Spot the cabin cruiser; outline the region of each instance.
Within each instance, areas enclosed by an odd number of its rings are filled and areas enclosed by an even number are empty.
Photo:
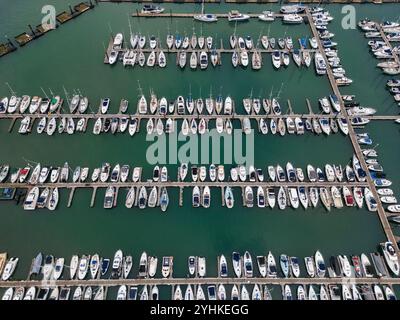
[[[198,14],[193,16],[194,19],[203,22],[207,22],[207,23],[211,22],[215,22],[219,20],[215,14],[209,14],[201,13],[203,14]]]
[[[9,280],[12,276],[13,275],[18,263],[19,259],[20,258],[11,257],[5,265],[2,275],[2,280],[5,281]]]
[[[246,21],[250,19],[250,16],[245,14],[241,14],[239,11],[235,10],[231,10],[228,14],[228,21]]]
[[[261,15],[258,16],[258,18],[259,20],[267,22],[271,22],[275,20],[275,16],[273,12],[271,11],[263,11]],[[265,49],[267,49],[266,47]]]
[[[389,242],[382,243],[380,244],[385,260],[391,271],[394,275],[398,276],[400,271],[399,268],[399,260],[392,243],[388,241]]]
[[[165,279],[166,278],[172,275],[173,257],[164,256],[162,260],[162,275]]]
[[[230,187],[228,185],[225,190],[225,203],[228,209],[233,208],[234,204],[234,198],[233,193]]]
[[[316,270],[317,271],[316,273],[318,277],[324,277],[326,272],[326,268],[324,260],[322,254],[321,255],[320,251],[316,251],[314,258],[315,262]]]
[[[164,12],[165,9],[159,6],[158,6],[151,4],[144,4],[141,11],[142,14],[150,15],[155,14],[159,14],[163,12]]]
[[[283,17],[283,23],[288,24],[301,24],[303,21],[303,17],[297,14],[285,14]]]
[[[253,265],[251,256],[249,252],[247,251],[246,251],[243,258],[243,263],[244,267],[245,277],[253,277]]]
[[[290,14],[301,13],[305,11],[306,7],[306,6],[299,4],[295,4],[297,5],[287,5],[283,6],[280,8],[280,12],[284,14]]]

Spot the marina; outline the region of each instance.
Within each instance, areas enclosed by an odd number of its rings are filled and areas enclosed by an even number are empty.
[[[282,296],[285,297],[288,286],[309,287],[309,300],[376,300],[385,300],[381,287],[383,286],[387,300],[397,300],[391,286],[398,283],[399,279],[388,277],[391,271],[398,273],[398,264],[395,270],[386,250],[392,245],[388,242],[380,244],[384,257],[376,252],[369,254],[370,258],[365,254],[351,256],[351,266],[347,255],[331,256],[327,265],[320,251],[316,251],[314,256],[304,258],[307,275],[302,277],[298,257],[288,257],[285,253],[279,256],[279,270],[274,256],[270,250],[267,256],[257,256],[257,267],[253,264],[251,253],[247,250],[243,257],[237,252],[232,252],[232,262],[236,277],[228,277],[229,264],[224,255],[217,256],[219,277],[208,277],[206,273],[206,257],[192,256],[188,257],[188,267],[190,275],[186,278],[173,278],[173,256],[164,256],[162,260],[162,278],[156,277],[158,258],[143,252],[140,259],[137,277],[130,277],[135,271],[132,267],[133,256],[124,257],[121,249],[116,252],[112,261],[112,268],[110,272],[110,258],[100,258],[98,254],[72,257],[69,266],[64,264],[65,258],[54,258],[51,254],[44,257],[41,252],[32,260],[31,271],[27,280],[9,280],[19,262],[19,258],[10,258],[6,265],[0,286],[8,288],[1,300],[46,300],[69,300],[69,291],[74,290],[73,300],[103,300],[112,297],[107,297],[107,288],[119,286],[118,293],[114,299],[119,300],[159,300],[159,294],[149,296],[143,293],[149,285],[151,293],[156,286],[171,286],[171,300],[204,300],[201,287],[206,285],[210,300],[210,288],[218,286],[218,296],[213,300],[239,300],[235,295],[235,286],[239,286],[242,292],[240,300],[273,300],[270,290],[274,290],[271,286],[281,286]],[[233,286],[231,295],[220,295],[220,289],[225,290],[224,286]],[[246,287],[254,285],[252,297],[246,297],[243,291],[247,291]],[[135,289],[135,295],[121,295],[122,290],[126,291],[128,285],[130,291]],[[70,280],[63,279],[64,269],[69,269]],[[320,288],[319,295],[312,295],[313,285]],[[180,290],[180,285],[187,286],[184,298]],[[351,286],[352,293],[348,297],[345,293],[347,286]],[[68,290],[68,296],[59,295],[59,290]],[[30,277],[39,277],[43,272],[43,280],[31,280]],[[257,287],[262,286],[259,296],[254,293]],[[143,286],[139,295],[136,295],[139,286]],[[190,293],[192,285],[196,294]],[[258,267],[259,276],[254,276]],[[90,270],[90,279],[86,279]],[[389,264],[386,268],[384,260]],[[48,297],[50,289],[53,293]],[[298,293],[297,299],[302,300]],[[98,295],[99,290],[102,294]]]
[[[400,115],[366,99],[359,87],[361,81],[346,59],[341,65],[337,49],[328,48],[321,24],[309,7],[300,16],[308,22],[298,27],[290,26],[277,34],[289,37],[292,27],[295,42],[305,36],[316,45],[306,50],[312,57],[310,71],[296,65],[294,49],[254,49],[226,48],[226,41],[236,33],[236,25],[227,23],[227,13],[214,13],[220,20],[214,26],[224,28],[217,36],[206,27],[203,34],[212,36],[221,48],[216,50],[218,68],[195,66],[205,72],[191,73],[187,80],[179,80],[179,89],[172,82],[188,72],[170,65],[173,59],[179,65],[180,48],[117,49],[121,58],[130,50],[148,55],[165,52],[169,63],[164,69],[135,67],[132,73],[120,66],[104,67],[102,57],[107,64],[115,45],[114,35],[105,47],[102,41],[110,36],[106,25],[96,38],[96,57],[85,60],[89,69],[95,65],[106,86],[99,81],[98,87],[85,89],[91,75],[75,82],[73,71],[67,77],[65,86],[71,88],[72,95],[51,84],[40,84],[44,96],[37,89],[12,80],[1,92],[1,99],[0,128],[5,139],[2,143],[5,153],[0,162],[0,189],[14,194],[0,203],[5,220],[4,245],[0,250],[20,257],[19,267],[12,279],[0,281],[0,295],[20,300],[29,289],[32,299],[60,297],[59,291],[74,299],[95,298],[126,300],[131,293],[135,298],[189,300],[201,297],[201,292],[210,299],[268,299],[270,295],[267,285],[273,287],[273,299],[360,299],[393,299],[398,295],[399,275],[392,272],[386,251],[358,256],[369,269],[357,275],[359,259],[352,260],[354,252],[372,252],[383,242],[397,262],[399,236],[396,225],[400,210],[397,203],[398,177],[394,163],[386,160],[379,128],[391,128],[393,137],[397,136]],[[243,170],[240,163],[187,161],[184,178],[182,165],[165,162],[150,165],[146,158],[147,136],[160,136],[176,132],[188,137],[201,137],[215,128],[218,134],[231,134],[237,129],[245,136],[254,131],[255,161]],[[53,257],[41,267],[42,276],[26,277],[27,262],[38,250],[75,255],[75,247],[81,252],[99,251],[111,256],[116,246],[135,255],[123,257],[128,264],[113,275],[89,277],[89,261],[93,258],[98,267],[104,259],[96,255],[84,255],[76,261],[85,265],[82,278],[71,279],[56,272],[58,279],[48,279],[49,265],[59,269],[65,262]],[[178,30],[191,30],[194,14],[174,11],[173,6],[170,12],[152,14],[150,19],[142,19],[139,9],[130,17],[134,31],[140,33],[156,21],[164,21],[145,32],[148,40],[164,27],[165,17],[180,24]],[[228,57],[240,52],[263,55],[263,68],[257,72],[243,68],[236,75]],[[53,224],[66,225],[66,231],[50,231],[56,237],[72,234],[77,219],[81,220],[79,231],[87,241],[82,244],[68,235],[69,244],[47,243],[48,235],[39,236],[40,224],[51,230]],[[58,105],[51,110],[24,110],[14,110],[15,100],[24,93]],[[11,233],[12,215],[18,215],[25,227],[31,226],[32,247],[10,243],[16,239]],[[254,256],[249,270],[250,253],[264,252],[266,246],[277,252],[291,252],[297,256],[277,255],[281,268],[276,276],[267,276],[270,256]],[[312,276],[316,256],[307,257],[308,251],[314,251],[316,245],[326,252],[327,274],[323,277]],[[189,256],[193,251],[218,263],[200,277],[197,273],[197,256]],[[158,256],[158,265],[174,265],[166,277],[154,276],[155,256],[139,255],[144,248]],[[258,13],[250,13],[248,25],[237,31],[245,40],[251,27],[259,33]],[[290,65],[281,73],[273,64],[276,51],[282,64],[286,54],[291,54]],[[120,235],[119,241],[89,238],[93,233]],[[248,250],[240,257],[240,269],[227,252]],[[382,39],[394,51],[396,43],[387,39],[382,27],[377,27]],[[204,58],[202,49],[188,48],[186,54]],[[66,167],[66,177],[51,179],[51,173]],[[120,7],[104,4],[117,13],[116,19],[125,20]],[[337,7],[332,7],[333,26],[340,24]],[[159,241],[167,228],[175,234],[164,243]],[[193,237],[188,247],[177,249],[190,232]],[[112,29],[124,31],[125,23],[113,21]],[[109,161],[107,178],[99,179],[105,163]],[[232,85],[218,75],[223,72],[232,77]],[[154,231],[144,232],[150,220],[154,221]],[[109,91],[115,75],[118,79],[118,88]],[[84,101],[84,112],[78,111],[80,100]],[[383,77],[377,80],[383,89],[386,83]],[[220,111],[214,110],[218,101],[223,101]],[[336,40],[342,56],[343,41]],[[129,214],[133,207],[146,210]],[[103,3],[96,11],[106,13]],[[207,59],[211,59],[211,49],[206,49]],[[0,272],[6,263],[0,257]],[[128,135],[136,137],[134,147]],[[397,64],[399,58],[396,52],[392,57]],[[309,86],[297,85],[303,81],[309,82]],[[286,267],[292,275],[285,278]],[[110,215],[101,209],[113,209]],[[137,239],[127,237],[133,231]],[[293,245],[293,238],[303,244]],[[31,143],[32,149],[22,146]]]

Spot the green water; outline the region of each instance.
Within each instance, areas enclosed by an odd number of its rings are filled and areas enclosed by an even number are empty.
[[[264,254],[271,250],[276,254],[285,253],[302,257],[320,249],[325,255],[370,252],[385,238],[377,216],[365,210],[349,209],[335,210],[327,214],[322,207],[306,210],[242,209],[239,191],[235,192],[236,206],[231,211],[220,206],[220,190],[212,190],[212,204],[210,209],[192,209],[189,189],[184,193],[184,207],[178,208],[178,191],[171,189],[169,210],[163,215],[158,209],[126,209],[124,205],[125,191],[121,190],[117,207],[109,211],[102,209],[104,191],[99,190],[94,208],[89,208],[91,190],[77,190],[71,208],[66,208],[68,192],[62,192],[58,209],[53,213],[46,211],[25,212],[13,202],[0,202],[0,251],[22,258],[15,277],[26,278],[31,260],[38,251],[68,258],[73,254],[99,253],[110,258],[118,248],[133,255],[136,275],[139,256],[142,251],[159,256],[174,255],[174,276],[186,276],[187,270],[186,258],[190,255],[206,255],[208,275],[216,275],[216,256],[223,253],[229,257],[233,250],[250,251],[253,255]],[[265,55],[263,68],[257,72],[232,68],[229,56],[224,56],[222,66],[201,71],[180,70],[176,67],[174,54],[168,57],[168,67],[164,70],[143,68],[124,69],[120,63],[113,67],[103,64],[104,47],[108,42],[111,31],[129,33],[127,14],[140,6],[131,4],[101,4],[91,11],[0,60],[0,96],[10,94],[6,82],[19,94],[42,95],[41,88],[63,95],[63,87],[70,92],[78,89],[90,99],[92,108],[96,111],[101,97],[109,96],[112,100],[111,112],[116,112],[119,100],[123,97],[135,104],[138,93],[138,79],[145,94],[153,89],[159,97],[175,98],[178,94],[187,95],[190,89],[194,97],[220,93],[229,94],[238,102],[252,91],[254,95],[267,96],[272,90],[275,94],[281,89],[281,101],[291,100],[295,112],[307,112],[305,98],[309,98],[317,113],[317,98],[331,93],[327,78],[315,76],[313,68],[306,70],[291,65],[285,70],[273,71],[269,56]],[[95,136],[87,134],[40,136],[35,133],[25,136],[7,133],[9,121],[0,121],[0,161],[22,167],[28,160],[50,165],[62,165],[66,160],[73,166],[99,167],[103,161],[144,167],[144,178],[150,177],[152,169],[146,162],[146,150],[150,143],[145,141],[144,129],[132,139],[128,134]],[[271,164],[291,162],[304,169],[308,163],[321,166],[328,162],[345,165],[353,155],[350,139],[339,134],[328,137],[307,135],[303,136],[255,136],[255,166],[265,168]],[[375,106],[380,114],[397,114],[398,110],[385,87],[386,78],[375,67],[376,62],[366,50],[368,42],[358,30],[343,31],[340,26],[340,6],[332,6],[328,9],[336,18],[329,29],[336,34],[343,63],[355,84],[342,91],[356,94],[362,104]],[[30,3],[20,0],[10,3],[0,0],[0,24],[1,36],[19,34],[30,23],[35,26],[40,20],[40,7],[48,1],[37,1]],[[376,122],[367,127],[375,142],[380,144],[379,150],[381,162],[394,184],[394,190],[399,191],[400,176],[397,170],[399,127],[394,124]],[[168,30],[191,33],[194,25],[197,35],[201,32],[199,24],[189,19],[131,19],[132,28],[147,35],[156,34],[164,40]],[[237,33],[257,37],[260,32],[267,33],[270,25],[270,36],[281,37],[286,33],[294,38],[311,35],[308,25],[284,27],[279,21],[269,24],[252,21],[237,26]],[[365,16],[381,20],[395,17],[397,8],[393,5],[380,6],[365,5],[357,7],[357,20]],[[202,30],[203,34],[224,39],[224,46],[228,47],[228,38],[235,26],[221,19],[217,24],[205,25]],[[259,12],[271,7],[263,5],[222,5],[206,6],[209,12],[224,12],[237,7],[243,12]],[[195,5],[164,5],[168,10],[184,12],[200,9]],[[68,9],[68,2],[54,1],[58,12]],[[169,170],[172,180],[176,175],[176,166],[170,165]],[[9,19],[10,14],[18,18]]]

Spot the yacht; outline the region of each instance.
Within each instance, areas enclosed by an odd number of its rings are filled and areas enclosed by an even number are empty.
[[[326,268],[325,264],[324,259],[320,251],[316,251],[314,257],[316,269],[316,275],[319,277],[324,277],[326,272]]]
[[[199,256],[197,260],[197,268],[198,276],[201,277],[205,277],[206,273],[206,259],[207,258]]]
[[[123,254],[121,250],[117,250],[114,256],[112,264],[112,277],[115,278],[119,278],[121,274],[122,270],[123,260]],[[104,270],[103,272],[102,270],[102,274],[105,274]]]
[[[386,262],[390,270],[394,275],[398,276],[400,272],[399,267],[399,262],[398,258],[397,253],[396,253],[392,243],[388,241],[389,242],[381,243],[380,245]]]
[[[144,209],[146,207],[147,201],[147,191],[145,186],[142,186],[139,191],[139,204],[138,204],[140,209]]]
[[[260,274],[262,277],[266,277],[267,275],[267,260],[265,256],[257,256],[256,258],[258,267]]]
[[[250,296],[245,285],[242,285],[241,289],[241,293],[240,300],[250,300]]]
[[[242,276],[242,259],[240,255],[241,254],[237,252],[233,252],[232,255],[232,259],[233,267],[235,275],[239,278]]]
[[[286,284],[284,287],[283,294],[283,300],[293,300],[292,295],[291,289],[289,285]]]
[[[18,263],[19,259],[20,258],[11,257],[5,265],[2,275],[2,280],[5,281],[9,280],[12,276],[14,273]]]
[[[205,51],[201,51],[199,59],[200,67],[202,69],[206,69],[208,66],[208,56],[206,52]]]
[[[162,260],[162,276],[165,278],[172,276],[172,275],[173,257],[164,256]]]
[[[121,285],[118,290],[117,295],[116,301],[117,300],[126,300],[127,296],[127,289],[126,285]]]
[[[281,55],[279,51],[274,51],[271,55],[273,66],[277,69],[279,69],[282,63],[282,59]]]
[[[253,277],[253,264],[251,256],[249,252],[247,251],[246,251],[243,258],[243,263],[245,275],[245,277]]]
[[[286,14],[283,16],[283,20],[282,20],[284,24],[299,24],[303,23],[303,17],[297,14]]]
[[[85,279],[86,276],[89,268],[89,257],[85,255],[83,255],[80,260],[78,270],[78,279],[81,280]]]
[[[163,12],[164,12],[165,9],[159,6],[158,6],[151,4],[144,4],[141,10],[141,13],[144,14],[148,15],[159,14]]]
[[[79,261],[79,257],[77,255],[73,255],[70,262],[70,278],[71,280],[75,278],[76,273],[78,269]]]
[[[350,263],[347,257],[348,256],[343,255],[339,255],[338,258],[338,260],[340,264],[342,272],[345,277],[351,277],[352,274],[351,269]]]
[[[218,20],[217,16],[214,14],[207,14],[204,13],[200,14],[194,15],[194,19],[199,21],[208,23],[213,22],[217,22]]]
[[[231,10],[228,14],[228,21],[246,21],[250,19],[250,16],[245,14],[241,14],[239,11],[235,10]]]
[[[219,258],[219,266],[218,264],[219,276],[222,277],[227,277],[228,275],[227,263],[226,259],[224,255],[221,255]]]
[[[228,185],[225,189],[225,203],[228,209],[233,208],[234,204],[234,198],[232,190]]]
[[[200,188],[198,186],[194,186],[192,193],[192,203],[193,207],[199,207],[200,205],[200,199],[201,195],[200,192]]]
[[[34,187],[29,191],[27,196],[24,202],[23,208],[25,209],[23,210],[35,210],[39,196],[39,189],[38,187]]]
[[[361,263],[362,271],[365,277],[369,277],[367,278],[373,277],[373,271],[371,263],[369,259],[366,254],[362,253],[361,256]]]
[[[293,5],[289,5],[283,6],[280,8],[280,12],[284,14],[290,14],[301,13],[305,11],[306,7],[306,6],[300,4],[297,4]]]
[[[96,279],[100,266],[100,259],[98,254],[95,254],[91,257],[89,266],[91,277],[92,279]]]
[[[179,64],[180,68],[184,68],[186,64],[186,51],[183,51],[183,50],[179,52]]]
[[[251,207],[253,207],[253,199],[254,199],[252,187],[248,186],[246,186],[245,191],[245,205],[250,208]]]
[[[304,260],[307,272],[309,276],[313,278],[316,275],[314,262],[312,258],[313,257],[305,257]]]
[[[265,22],[271,22],[275,20],[275,16],[273,12],[271,11],[263,11],[261,15],[258,16],[258,19]],[[268,48],[263,47],[266,49]]]

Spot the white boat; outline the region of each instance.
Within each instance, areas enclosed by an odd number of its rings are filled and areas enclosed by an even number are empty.
[[[297,14],[285,14],[282,20],[284,24],[301,24],[303,21],[303,17]]]
[[[326,272],[326,267],[323,256],[322,255],[320,252],[321,251],[316,251],[314,257],[316,269],[316,275],[321,278],[322,277],[324,277]]]
[[[79,261],[79,257],[77,255],[73,255],[70,262],[70,279],[74,279],[77,271],[78,269]]]
[[[233,208],[234,204],[234,198],[233,193],[230,187],[228,185],[225,190],[225,203],[228,209]]]
[[[64,266],[64,258],[57,258],[55,262],[54,271],[53,276],[54,280],[58,280],[61,276],[63,272]]]
[[[199,58],[199,62],[201,70],[202,69],[206,69],[208,66],[208,56],[206,52],[205,51],[201,51]]]
[[[39,196],[39,188],[37,187],[33,187],[28,193],[23,206],[24,210],[35,210],[36,206]]]
[[[242,274],[242,259],[239,253],[237,252],[233,252],[232,255],[232,260],[234,272],[237,277],[240,278]]]
[[[127,296],[127,289],[126,285],[121,285],[118,290],[117,295],[117,299],[115,300],[126,300]]]
[[[265,22],[271,22],[275,20],[275,16],[273,12],[271,11],[263,11],[261,15],[258,16],[258,19]],[[266,47],[265,49],[267,49]]]
[[[78,270],[78,279],[81,280],[85,279],[86,276],[89,268],[89,257],[85,255],[83,255],[80,260]]]
[[[272,61],[272,65],[273,63],[274,68],[279,69],[282,63],[282,60],[281,55],[279,51],[274,51],[271,55]]]
[[[386,263],[388,266],[390,270],[394,275],[398,276],[400,272],[399,267],[399,262],[397,254],[394,248],[392,243],[388,241],[389,242],[382,243],[380,244]]]
[[[267,260],[265,256],[257,256],[256,259],[260,275],[263,277],[266,277],[267,275]]]
[[[157,60],[158,64],[159,67],[164,68],[166,67],[167,62],[165,54],[163,50],[160,50],[158,54]]]
[[[247,251],[246,251],[243,258],[244,273],[245,277],[253,277],[253,264],[251,256],[249,252]]]
[[[241,14],[239,11],[235,10],[231,10],[228,14],[228,21],[246,21],[250,19],[250,16],[245,14]]]
[[[195,51],[193,51],[190,56],[190,68],[192,69],[196,69],[198,64],[198,62],[197,55]]]
[[[156,59],[156,55],[155,51],[151,51],[151,52],[148,57],[147,60],[146,65],[149,67],[153,67],[155,65]]]
[[[9,280],[12,276],[14,273],[18,263],[19,259],[20,258],[17,258],[13,257],[9,259],[5,265],[2,275],[2,280],[5,281]]]
[[[247,51],[243,50],[240,53],[240,63],[243,67],[247,67],[249,63],[249,60]]]
[[[91,277],[92,279],[96,279],[99,270],[100,264],[100,259],[98,254],[95,254],[91,257],[90,262],[90,271]]]
[[[338,255],[338,260],[340,264],[342,272],[345,277],[351,277],[352,273],[352,269],[351,268],[350,263],[346,255]]]
[[[180,68],[184,68],[186,64],[186,51],[180,51],[179,54],[179,64]]]
[[[159,14],[163,12],[164,12],[165,9],[159,6],[158,6],[151,4],[144,4],[141,10],[141,13],[146,15]]]

